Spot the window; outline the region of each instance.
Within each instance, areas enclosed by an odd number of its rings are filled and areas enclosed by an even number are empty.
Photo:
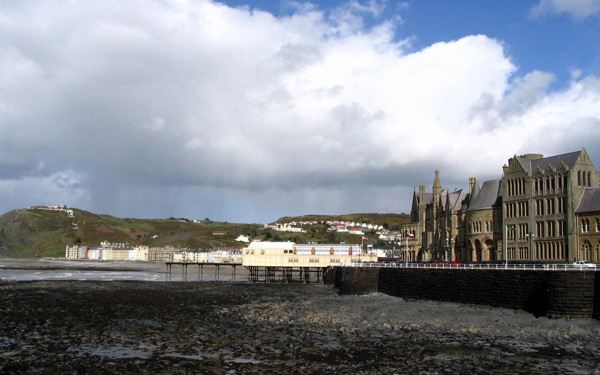
[[[536,215],[544,215],[544,201],[543,199],[540,199],[536,200]]]
[[[588,233],[590,228],[589,229],[590,225],[589,219],[584,218],[584,219],[581,220],[581,232],[584,233]]]
[[[536,222],[536,236],[539,237],[544,237],[545,235],[545,229],[543,220],[538,222]]]
[[[529,232],[528,228],[528,224],[519,224],[519,239],[523,240],[524,239],[526,238],[528,232]]]
[[[582,259],[580,260],[591,260],[592,258],[591,246],[589,242],[587,241],[583,241],[582,246],[582,254],[581,252]]]
[[[508,248],[507,249],[507,257],[509,260],[513,260],[516,259],[516,248],[512,247]]]
[[[526,247],[519,247],[519,259],[526,259],[528,258],[527,253],[528,248]]]
[[[554,198],[548,198],[546,202],[547,214],[551,215],[554,214],[555,214],[555,203]]]
[[[556,226],[555,221],[548,221],[547,224],[547,232],[548,237],[555,237],[556,235]]]
[[[509,240],[514,241],[516,237],[514,225],[508,225],[507,228],[507,240]]]
[[[600,218],[596,218],[596,232],[600,232]]]
[[[558,214],[564,213],[564,209],[565,201],[564,197],[557,197],[557,213],[560,213]]]

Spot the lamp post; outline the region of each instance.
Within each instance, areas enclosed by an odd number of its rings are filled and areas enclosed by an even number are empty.
[[[451,257],[452,252],[452,248],[453,238],[451,237],[447,237],[446,240],[446,246],[447,248],[445,252],[444,261],[449,262],[447,261],[452,260],[452,255]]]

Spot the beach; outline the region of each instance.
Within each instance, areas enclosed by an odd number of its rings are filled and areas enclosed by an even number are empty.
[[[401,374],[406,373],[429,374],[589,374],[600,373],[600,322],[593,320],[556,320],[535,317],[525,312],[496,308],[424,301],[408,301],[380,294],[364,296],[339,296],[333,287],[319,284],[263,284],[220,282],[185,282],[38,280],[38,281],[0,281],[0,373],[44,374],[63,373],[112,374],[156,373],[163,374],[197,373],[210,374],[334,374]]]

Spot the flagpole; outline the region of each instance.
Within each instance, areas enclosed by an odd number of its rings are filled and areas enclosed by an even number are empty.
[[[405,262],[407,265],[408,261],[408,234],[406,234],[406,238],[405,255]]]

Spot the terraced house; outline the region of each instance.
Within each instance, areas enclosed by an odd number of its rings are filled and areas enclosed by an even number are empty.
[[[435,174],[432,193],[426,193],[424,185],[414,192],[410,223],[402,226],[403,240],[408,260],[477,261],[536,261],[560,263],[578,260],[588,260],[596,262],[600,261],[600,205],[599,176],[586,150],[548,157],[536,153],[511,157],[503,168],[502,178],[484,182],[481,188],[476,178],[472,177],[469,182],[469,192],[443,190],[437,170]]]

